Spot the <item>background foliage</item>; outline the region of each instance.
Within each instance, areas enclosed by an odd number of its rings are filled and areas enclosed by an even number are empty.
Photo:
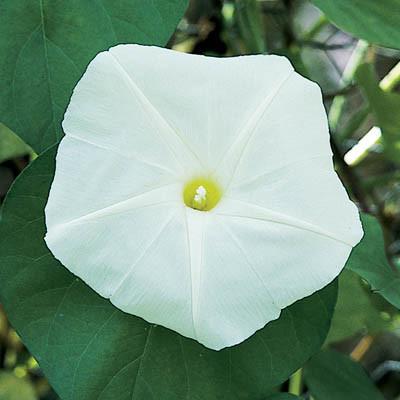
[[[400,120],[400,0],[225,0],[152,0],[114,0],[57,2],[53,0],[0,0],[0,197],[2,202],[11,184],[20,173],[3,204],[0,225],[0,300],[8,316],[0,309],[0,400],[103,399],[205,399],[289,400],[298,398],[321,400],[374,399],[400,399],[400,348],[399,329],[400,313]],[[289,57],[297,70],[321,85],[329,118],[336,168],[350,195],[363,212],[364,239],[354,250],[340,278],[336,307],[336,283],[288,308],[279,319],[239,346],[216,353],[174,333],[118,311],[65,270],[49,253],[42,240],[44,231],[43,210],[53,173],[55,148],[62,135],[61,121],[72,90],[91,58],[98,52],[120,42],[166,45],[180,51],[221,56],[261,53],[283,54]]]

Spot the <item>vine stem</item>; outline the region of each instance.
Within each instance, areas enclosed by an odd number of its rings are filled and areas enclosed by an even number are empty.
[[[302,39],[303,41],[312,40],[324,27],[328,25],[329,21],[326,17],[325,15],[321,15],[315,22],[308,31],[307,31],[303,34]]]
[[[368,335],[366,336],[365,336],[360,340],[352,351],[350,355],[350,356],[354,361],[359,362],[364,356],[371,346],[374,340],[373,336],[369,335]]]
[[[379,86],[384,92],[390,92],[397,87],[400,83],[400,62],[395,65],[395,67],[390,70],[388,74],[380,81]],[[367,155],[370,148],[377,143],[380,139],[380,135],[374,135],[374,139],[364,148],[362,148],[357,157],[352,160],[351,165],[353,166],[359,164]],[[368,132],[360,139],[358,143],[374,134],[374,128]],[[368,114],[368,105],[360,109],[357,114],[360,115],[364,114]]]
[[[331,145],[335,160],[344,177],[348,182],[355,198],[364,212],[368,212],[370,211],[367,199],[368,195],[359,183],[357,178],[351,168],[344,161],[343,155],[338,146],[334,137],[336,132],[345,106],[346,98],[344,95],[339,95],[334,97],[328,115],[328,119],[331,132]],[[346,66],[341,78],[342,83],[348,85],[353,81],[356,70],[366,57],[370,48],[369,44],[363,40],[359,40]]]
[[[391,91],[396,88],[396,86],[400,84],[400,62],[381,80],[380,84],[380,88],[384,91]]]
[[[289,393],[299,396],[302,392],[302,369],[300,368],[290,377],[289,384]]]
[[[350,58],[342,75],[341,81],[345,85],[349,85],[353,80],[356,71],[359,66],[364,60],[369,48],[369,44],[363,40],[359,40]],[[329,124],[332,130],[336,132],[342,114],[345,106],[346,96],[340,95],[334,98],[331,105],[328,116]]]

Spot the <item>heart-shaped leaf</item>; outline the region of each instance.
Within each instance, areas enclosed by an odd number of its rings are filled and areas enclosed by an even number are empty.
[[[133,43],[159,45],[164,45],[172,34],[187,5],[187,0],[109,0],[85,1],[79,0],[57,1],[31,0],[0,0],[0,109],[1,121],[39,152],[58,142],[62,135],[61,122],[73,88],[81,76],[89,62],[97,53],[119,43]]]
[[[373,290],[379,293],[388,301],[398,308],[400,308],[400,271],[394,265],[390,265],[386,256],[383,236],[381,227],[377,220],[373,217],[367,214],[361,216],[364,232],[364,236],[360,243],[354,248],[346,264],[346,268],[355,272],[367,281],[371,286]]]
[[[335,351],[324,351],[319,353],[307,363],[304,373],[304,377],[307,384],[312,395],[315,400],[384,400],[384,397],[374,385],[360,365],[350,359],[350,358]]]
[[[383,5],[381,1],[373,0],[312,0],[315,5],[321,9],[332,22],[345,31],[372,43],[388,47],[396,48],[400,48],[400,32],[399,28],[400,0],[385,0]]]
[[[46,248],[43,238],[45,232],[44,209],[53,176],[56,149],[52,148],[39,157],[21,174],[5,200],[0,227],[0,298],[13,325],[37,360],[52,384],[63,400],[126,399],[147,400],[151,399],[176,400],[186,399],[215,400],[255,399],[266,397],[274,386],[284,381],[313,354],[320,348],[328,331],[337,293],[336,282],[284,310],[279,320],[271,323],[240,345],[217,352],[208,349],[163,327],[152,325],[139,318],[121,312],[108,301],[100,297],[59,263]]]
[[[374,334],[383,330],[391,327],[391,320],[388,321],[383,315],[390,315],[395,309],[382,298],[378,294],[372,293],[367,284],[363,283],[359,275],[348,269],[340,273],[339,284],[338,299],[332,321],[330,330],[327,338],[327,342],[335,342],[354,335],[358,333],[365,333]]]
[[[280,393],[278,394],[277,394],[267,398],[267,400],[293,400],[300,399],[300,398],[291,394],[287,393]]]

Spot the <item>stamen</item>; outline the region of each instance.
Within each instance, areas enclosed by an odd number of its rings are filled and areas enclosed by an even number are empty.
[[[220,199],[221,195],[221,191],[218,185],[214,181],[209,178],[196,178],[187,183],[184,188],[183,193],[183,198],[184,202],[187,206],[199,211],[209,211],[216,206]]]
[[[205,186],[200,185],[196,190],[196,194],[194,195],[193,202],[193,207],[200,210],[204,210],[206,206],[207,202],[207,190],[203,187]]]
[[[203,187],[205,186],[200,185],[197,189],[196,192],[201,198],[205,198],[207,193],[207,190]]]

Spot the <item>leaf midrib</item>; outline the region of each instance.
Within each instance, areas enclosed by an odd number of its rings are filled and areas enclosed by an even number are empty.
[[[46,66],[47,83],[49,95],[51,106],[51,121],[50,126],[53,125],[54,133],[56,140],[60,139],[55,128],[56,127],[55,118],[55,106],[54,95],[51,88],[51,80],[49,63],[48,54],[47,42],[45,27],[45,17],[44,13],[43,0],[39,0],[40,13],[41,19],[41,27],[43,43],[44,50],[45,68]]]

